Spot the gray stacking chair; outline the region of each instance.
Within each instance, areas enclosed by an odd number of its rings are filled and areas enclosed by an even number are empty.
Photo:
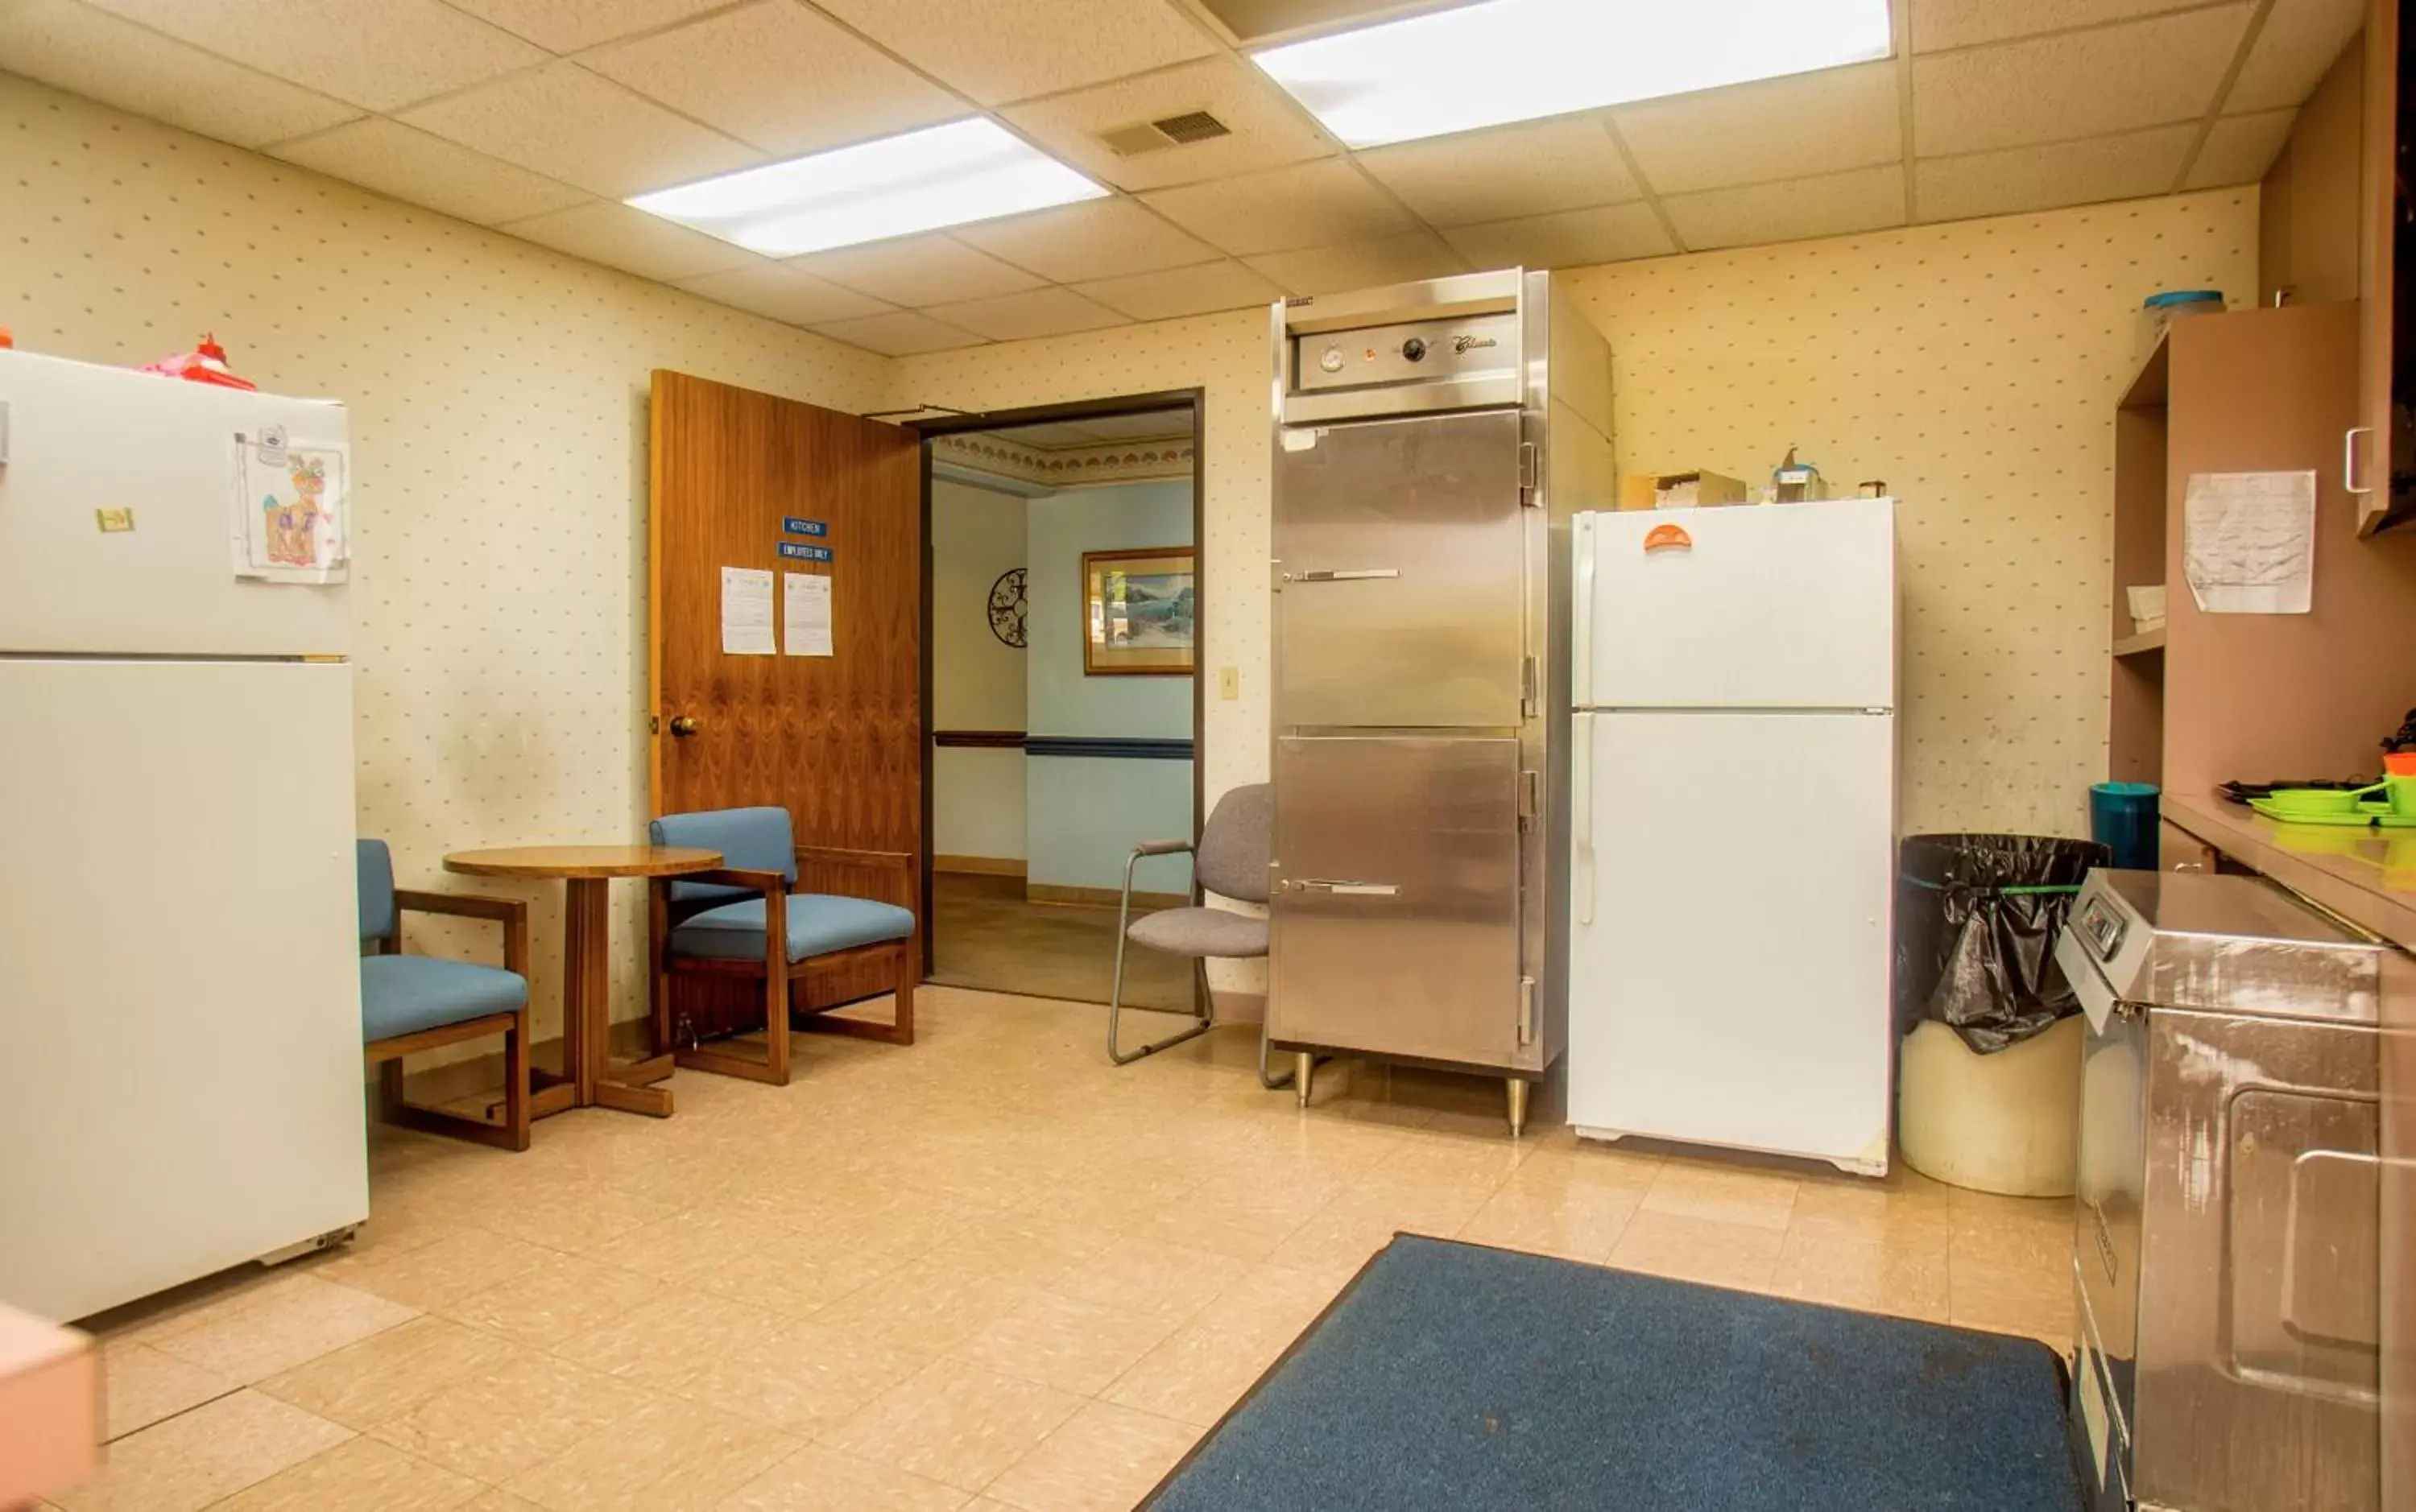
[[[1210,958],[1263,958],[1270,952],[1267,920],[1200,905],[1157,911],[1132,921],[1130,908],[1135,865],[1144,857],[1189,852],[1194,856],[1194,895],[1208,891],[1262,906],[1268,900],[1272,838],[1272,787],[1261,783],[1230,789],[1216,803],[1197,844],[1185,839],[1145,842],[1134,847],[1125,870],[1108,1025],[1108,1049],[1113,1064],[1124,1065],[1202,1034],[1210,1025],[1211,1007],[1204,963]],[[1130,943],[1193,959],[1198,984],[1198,1023],[1170,1037],[1126,1051],[1120,1043],[1121,993],[1126,951]],[[1266,1072],[1267,1044],[1263,1025],[1260,1051],[1260,1079],[1270,1087],[1288,1085],[1290,1072],[1270,1081]]]

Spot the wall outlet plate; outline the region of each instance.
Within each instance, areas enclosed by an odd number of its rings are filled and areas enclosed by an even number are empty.
[[[1224,700],[1233,700],[1239,697],[1239,673],[1237,667],[1231,666],[1220,666],[1217,675],[1218,696]]]

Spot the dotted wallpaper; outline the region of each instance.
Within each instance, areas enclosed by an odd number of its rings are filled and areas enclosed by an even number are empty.
[[[403,886],[508,891],[531,900],[539,1037],[558,1024],[561,888],[477,882],[440,872],[445,850],[555,839],[627,841],[643,820],[645,398],[651,367],[667,367],[850,411],[879,407],[893,366],[882,358],[0,74],[0,317],[23,349],[128,366],[184,351],[214,330],[240,373],[273,390],[347,403],[359,483],[354,576],[360,830],[390,840]],[[642,894],[629,883],[615,888],[616,1009],[642,1012]],[[495,931],[413,921],[415,942],[491,954]]]
[[[1637,472],[1705,467],[1759,484],[1793,444],[1842,490],[1879,478],[1901,500],[1903,653],[1903,830],[1986,829],[2081,832],[2087,785],[2105,773],[2113,408],[2137,370],[2138,302],[2157,289],[2212,287],[2244,295],[2255,289],[2256,196],[2252,187],[1573,270],[1567,280],[1613,347],[1619,466]],[[1267,742],[1268,319],[1254,311],[906,358],[898,400],[987,409],[1200,385],[1208,390],[1205,666],[1238,666],[1242,698],[1209,702],[1203,750],[1209,793],[1263,775]]]

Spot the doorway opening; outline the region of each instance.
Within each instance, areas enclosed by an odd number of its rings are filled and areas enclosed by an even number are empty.
[[[925,439],[926,620],[925,936],[928,979],[943,984],[1097,1003],[1109,996],[1125,868],[1137,843],[1195,836],[1200,817],[1200,395],[1185,392],[917,422]],[[1127,957],[1123,1000],[1133,1008],[1190,1014],[1198,989],[1191,962],[1136,949]],[[1133,913],[1191,902],[1194,885],[1187,855],[1143,858],[1133,870]]]

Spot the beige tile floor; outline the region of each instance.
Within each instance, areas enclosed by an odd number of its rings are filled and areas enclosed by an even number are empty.
[[[1032,902],[1025,897],[1022,877],[944,874],[934,876],[932,935],[935,960],[932,980],[945,985],[1102,1004],[1110,992],[1118,914],[1116,906]],[[1186,1013],[1193,998],[1193,968],[1191,961],[1136,947],[1127,953],[1125,1003]],[[1136,919],[1152,910],[1137,906]]]
[[[1563,1129],[1503,1137],[1498,1083],[1336,1062],[1307,1114],[1255,1083],[1250,1031],[1232,1027],[1120,1071],[1101,1060],[1098,1009],[932,987],[920,999],[923,1041],[911,1049],[799,1035],[796,1081],[784,1090],[682,1072],[675,1118],[659,1123],[593,1109],[544,1122],[524,1156],[381,1130],[373,1139],[373,1219],[347,1252],[223,1279],[104,1323],[112,1442],[104,1473],[59,1500],[70,1512],[297,1509],[807,1512],[1113,1512],[1143,1495],[1397,1230],[1423,1232],[1810,1299],[2066,1341],[2068,1205],[1982,1198],[1900,1174],[1882,1181],[1578,1145]]]

